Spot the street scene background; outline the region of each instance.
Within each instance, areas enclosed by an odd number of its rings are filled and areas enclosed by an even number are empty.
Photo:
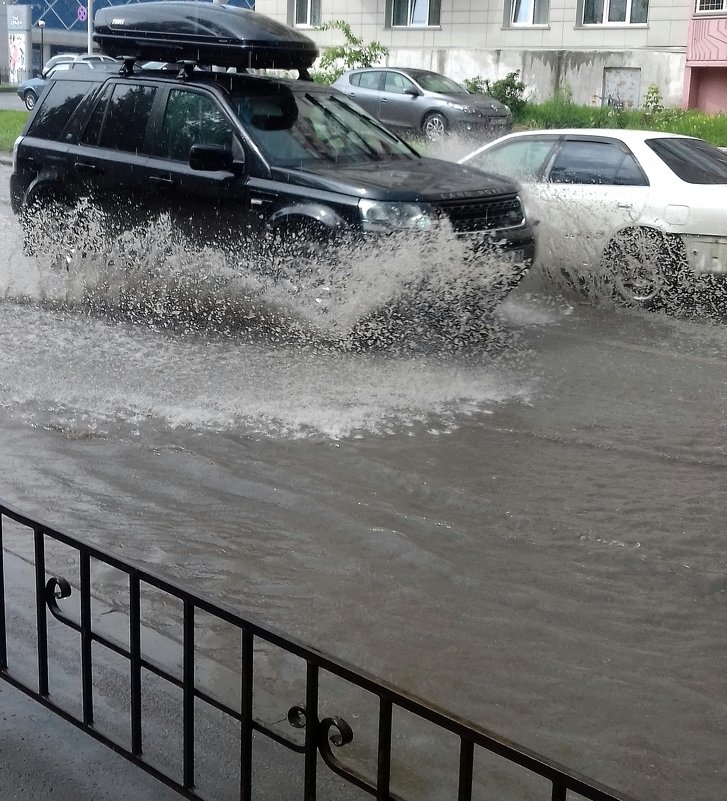
[[[721,668],[727,656],[724,533],[727,330],[717,321],[613,309],[609,303],[584,304],[533,274],[500,306],[481,345],[454,352],[423,348],[346,352],[314,339],[291,343],[275,329],[215,331],[159,324],[159,318],[118,319],[76,303],[78,287],[23,252],[22,237],[7,203],[7,168],[1,168],[0,427],[4,501],[131,560],[140,561],[456,713],[644,801],[721,799],[727,774],[724,757],[727,700]],[[173,615],[159,607],[155,625],[173,637]],[[32,545],[17,540],[14,552],[29,560]],[[105,584],[109,603],[119,591],[111,574]],[[395,266],[382,259],[375,267],[384,275]]]

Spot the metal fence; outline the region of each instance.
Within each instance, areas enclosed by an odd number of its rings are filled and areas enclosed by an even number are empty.
[[[108,553],[0,504],[0,677],[189,799],[205,798],[196,785],[198,743],[195,733],[195,705],[203,704],[227,718],[239,733],[237,782],[231,793],[244,801],[252,801],[255,793],[252,780],[254,751],[262,737],[300,755],[296,797],[316,801],[318,775],[327,768],[351,786],[382,801],[399,799],[392,788],[392,763],[402,739],[394,723],[405,712],[410,722],[446,733],[457,744],[451,766],[453,793],[445,796],[460,801],[471,801],[477,782],[475,757],[481,752],[497,755],[519,772],[536,777],[551,801],[582,798],[594,801],[628,801],[627,797],[494,733],[422,701],[370,675],[189,590],[179,584]],[[14,537],[26,538],[34,566],[35,632],[37,674],[33,682],[13,668],[7,621],[15,599],[9,597],[7,535],[12,527]],[[254,716],[255,662],[262,643],[299,658],[304,666],[304,701],[286,710],[291,737]],[[173,688],[180,700],[181,736],[180,772],[151,763],[145,756],[144,721],[147,712],[142,701],[142,671]],[[368,772],[341,759],[355,735],[351,725],[342,716],[321,716],[321,677],[324,673],[371,695],[375,702],[375,758]],[[198,682],[195,669],[199,643],[195,622],[198,615],[210,616],[236,632],[240,667],[235,701],[224,702],[212,695]],[[148,622],[143,618],[141,598],[144,587],[175,601],[183,609],[181,674],[150,660],[142,651],[142,631]],[[113,738],[95,726],[94,662],[99,649],[106,649],[128,664],[127,706],[129,731],[126,738]],[[120,642],[97,629],[92,618],[92,562],[118,570],[127,584],[126,632]],[[49,639],[49,624],[53,618],[64,625],[55,628],[80,635],[78,655],[80,683],[77,714],[58,702],[52,691],[49,664],[57,638]],[[77,566],[77,588],[49,569],[49,551],[59,543],[74,554]],[[60,602],[74,595],[76,606],[73,616],[65,613]],[[63,645],[73,652],[73,637],[66,636]]]

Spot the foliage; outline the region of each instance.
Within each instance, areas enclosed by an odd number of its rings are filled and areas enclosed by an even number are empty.
[[[337,30],[342,32],[345,40],[343,44],[326,48],[319,60],[317,69],[311,72],[311,76],[315,82],[328,84],[332,83],[346,71],[352,69],[374,66],[389,54],[388,48],[376,41],[365,44],[360,37],[355,36],[350,25],[343,20],[334,20],[315,28],[320,31]]]
[[[622,109],[606,106],[580,106],[556,96],[542,103],[528,103],[524,115],[518,120],[521,127],[536,129],[545,128],[581,128],[585,127],[643,129],[683,134],[704,139],[717,146],[727,146],[727,114],[709,115],[699,111],[674,108],[663,108],[652,111],[645,109]]]
[[[648,88],[641,107],[648,113],[656,113],[664,111],[663,99],[660,91],[657,85],[653,84],[648,87]]]
[[[525,85],[520,79],[519,70],[507,74],[504,78],[494,81],[478,76],[464,80],[463,84],[470,92],[486,94],[507,105],[511,110],[515,119],[520,118],[528,102],[524,99]]]
[[[478,75],[473,78],[466,78],[461,83],[470,93],[488,94],[489,80]]]
[[[0,151],[11,151],[15,140],[21,132],[29,115],[28,111],[0,111]]]

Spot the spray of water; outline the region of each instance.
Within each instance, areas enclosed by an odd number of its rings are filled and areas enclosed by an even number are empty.
[[[37,298],[45,303],[104,316],[151,323],[157,326],[261,334],[282,341],[323,342],[350,350],[378,348],[412,350],[425,346],[454,351],[494,339],[498,327],[492,312],[508,292],[512,276],[520,271],[494,246],[483,252],[458,238],[444,221],[429,232],[364,240],[343,238],[320,245],[262,237],[254,242],[221,243],[213,247],[196,245],[180,233],[168,216],[109,238],[107,222],[99,212],[82,203],[61,223],[28,220],[28,234],[40,278]]]

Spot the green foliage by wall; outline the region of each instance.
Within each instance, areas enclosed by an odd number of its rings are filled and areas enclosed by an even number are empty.
[[[365,44],[362,38],[355,36],[350,25],[342,20],[334,20],[317,27],[319,31],[338,30],[342,32],[345,40],[343,44],[326,48],[320,58],[317,68],[311,72],[311,76],[316,82],[328,84],[332,83],[347,70],[374,66],[389,54],[388,48],[376,41]]]

